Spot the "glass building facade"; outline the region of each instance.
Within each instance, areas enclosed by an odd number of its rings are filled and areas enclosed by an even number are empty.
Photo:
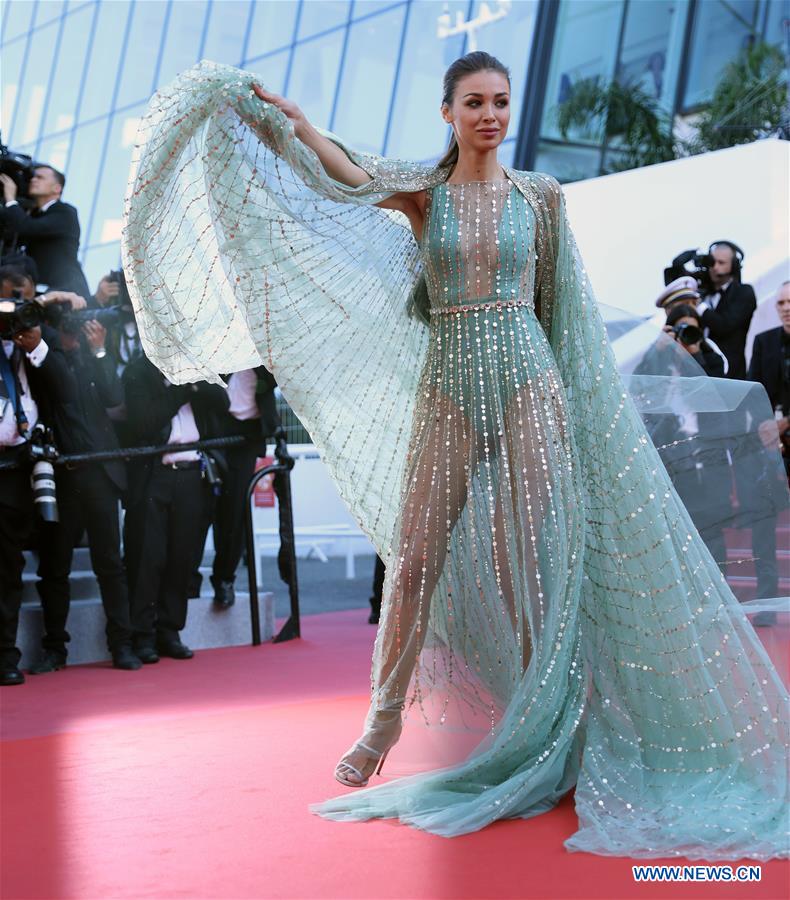
[[[611,149],[572,134],[563,140],[554,123],[554,109],[577,79],[587,77],[636,79],[671,112],[692,112],[705,102],[727,62],[748,42],[761,37],[783,44],[788,16],[787,0],[444,0],[34,0],[6,0],[2,5],[0,60],[3,141],[12,149],[62,169],[67,177],[65,199],[78,207],[83,230],[83,262],[91,284],[118,264],[123,200],[137,124],[153,92],[202,57],[255,70],[270,89],[293,96],[315,123],[335,131],[357,147],[386,155],[427,160],[438,158],[447,142],[447,128],[438,115],[443,70],[454,58],[471,49],[486,49],[511,66],[513,95],[511,130],[501,154],[505,164],[548,171],[565,181],[599,174]]]

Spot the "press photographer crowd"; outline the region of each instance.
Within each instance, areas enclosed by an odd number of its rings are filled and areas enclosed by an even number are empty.
[[[169,383],[143,354],[122,270],[105,274],[92,294],[78,260],[80,232],[77,210],[62,199],[67,179],[51,165],[36,165],[4,149],[0,163],[2,262],[0,269],[0,538],[0,685],[24,684],[17,641],[26,550],[35,554],[44,628],[41,656],[30,668],[30,674],[51,673],[67,665],[70,577],[74,548],[86,537],[105,612],[107,641],[114,667],[132,671],[165,657],[188,659],[194,654],[179,638],[187,618],[188,598],[196,596],[199,565],[209,527],[214,525],[213,602],[220,611],[233,607],[235,574],[243,552],[245,492],[258,456],[265,456],[266,440],[278,430],[272,375],[262,368],[229,375],[226,388],[206,383],[179,386]],[[753,429],[764,447],[781,446],[786,472],[790,471],[790,281],[778,287],[775,301],[781,324],[756,336],[747,368],[745,343],[756,304],[754,289],[740,279],[744,252],[731,241],[717,241],[702,255],[693,250],[679,256],[665,273],[666,288],[655,302],[666,314],[665,336],[648,351],[635,373],[659,374],[672,364],[664,354],[668,345],[687,353],[709,377],[761,382],[775,414]],[[723,446],[675,483],[717,562],[727,558],[721,506],[737,514],[755,489]],[[777,514],[750,523],[758,597],[778,597],[776,534]],[[671,447],[688,423],[663,419],[651,432],[656,445]],[[245,441],[218,449],[192,448],[202,440],[241,435]],[[695,507],[695,496],[721,496],[720,508]],[[166,452],[136,457],[123,450],[162,445]],[[754,617],[755,625],[773,625],[775,613],[763,612]],[[102,451],[100,462],[80,457]],[[671,470],[672,452],[663,457]]]
[[[115,668],[133,671],[164,656],[186,660],[194,654],[179,638],[187,617],[187,599],[199,593],[199,566],[208,530],[213,523],[215,552],[212,578],[215,607],[228,610],[234,603],[234,579],[243,549],[245,492],[258,456],[265,456],[266,438],[279,430],[271,375],[264,368],[229,375],[226,388],[206,383],[171,385],[143,355],[122,271],[108,272],[92,295],[78,260],[80,231],[77,210],[62,199],[66,178],[50,165],[33,166],[6,152],[0,161],[2,264],[0,271],[0,332],[4,350],[0,359],[0,685],[23,684],[17,636],[23,586],[24,550],[32,550],[38,559],[37,586],[43,610],[44,632],[41,656],[30,669],[31,675],[53,672],[66,666],[71,568],[74,548],[85,534],[105,613],[107,641]],[[219,449],[188,449],[197,442],[239,435],[245,440]],[[121,448],[166,446],[166,452],[126,460]],[[104,451],[102,461],[80,461],[81,455]]]

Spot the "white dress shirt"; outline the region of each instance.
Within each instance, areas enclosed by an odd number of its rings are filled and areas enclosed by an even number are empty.
[[[168,444],[172,445],[192,443],[198,441],[200,437],[192,409],[191,404],[187,403],[181,406],[171,421],[171,429]],[[194,450],[168,453],[162,457],[163,463],[167,464],[176,462],[195,461],[200,459],[199,451]]]
[[[0,416],[0,446],[7,447],[17,446],[26,440],[19,432],[14,409],[10,401],[3,404]],[[24,365],[19,365],[17,372],[19,385],[22,391],[21,402],[22,408],[30,428],[34,426],[38,419],[38,408],[30,390],[26,371]],[[48,351],[48,344],[42,339],[38,346],[32,351],[26,354],[32,365],[37,368],[41,366],[46,358]],[[3,350],[7,359],[11,360],[15,345],[12,341],[2,340]]]

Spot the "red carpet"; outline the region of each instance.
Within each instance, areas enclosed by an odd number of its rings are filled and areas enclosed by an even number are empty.
[[[1,898],[221,897],[228,898],[765,898],[787,898],[789,867],[782,863],[764,864],[760,884],[634,884],[630,861],[565,853],[561,843],[574,829],[575,819],[570,798],[552,813],[527,821],[502,822],[473,835],[450,840],[434,837],[391,823],[337,824],[310,815],[307,805],[343,790],[330,778],[333,764],[357,733],[366,704],[365,692],[374,630],[362,610],[305,618],[301,642],[200,652],[192,662],[165,661],[136,673],[117,672],[105,666],[83,666],[28,680],[24,687],[3,689]]]

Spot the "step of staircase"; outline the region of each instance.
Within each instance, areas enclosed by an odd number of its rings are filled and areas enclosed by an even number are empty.
[[[227,610],[217,610],[213,604],[213,594],[208,592],[189,601],[186,627],[181,633],[181,640],[194,650],[251,644],[251,621],[249,595],[237,592],[235,605]],[[68,646],[68,664],[94,663],[110,659],[105,637],[105,618],[100,598],[72,600],[67,628],[72,638]],[[26,669],[40,657],[43,632],[43,616],[40,604],[23,604],[20,615],[17,645],[22,654],[21,667]],[[262,641],[270,641],[274,634],[274,595],[270,592],[259,593],[259,605]]]

